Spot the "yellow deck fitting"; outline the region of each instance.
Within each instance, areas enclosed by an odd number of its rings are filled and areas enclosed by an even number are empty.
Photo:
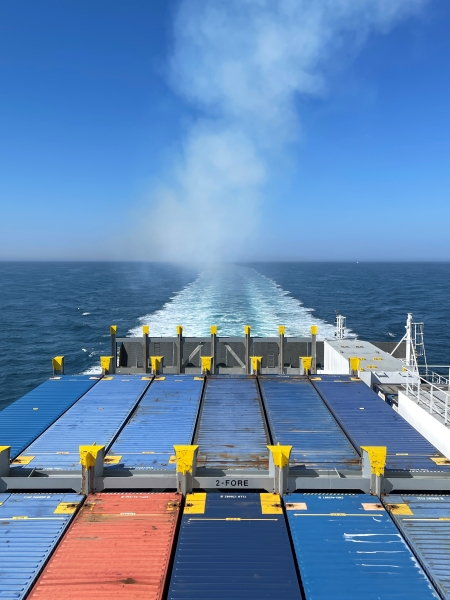
[[[414,514],[408,504],[404,503],[399,503],[401,504],[388,504],[387,507],[389,512],[395,515],[412,515]]]
[[[259,373],[261,369],[261,366],[263,357],[261,356],[250,356],[253,372]]]
[[[184,512],[186,514],[205,514],[206,497],[206,493],[188,493],[186,496],[186,502]]]
[[[61,372],[63,371],[64,363],[64,356],[57,356],[52,359],[52,363],[53,371],[56,372]]]
[[[280,495],[275,493],[261,493],[260,496],[262,514],[283,514],[281,503]]]
[[[289,464],[289,460],[292,449],[292,446],[284,445],[285,446],[278,445],[270,446],[268,445],[267,447],[272,454],[274,465],[277,467],[283,468]]]
[[[100,363],[103,375],[104,374],[108,373],[112,370],[112,366],[113,356],[101,356],[100,359]]]
[[[13,463],[11,464],[22,465],[27,465],[36,457],[34,456],[19,456],[11,462]]]
[[[312,357],[308,356],[304,357],[305,356],[300,356],[299,359],[301,360],[303,367],[303,369],[304,373],[305,373],[311,370],[312,366]]]
[[[201,356],[201,365],[202,373],[211,371],[212,358],[214,358],[211,356]]]
[[[245,325],[244,327],[244,331],[245,335],[250,335],[251,330],[251,326],[249,325]]]
[[[357,371],[361,370],[360,367],[360,358],[358,357],[349,357],[350,369],[352,371]]]
[[[111,465],[116,465],[120,463],[122,458],[122,455],[108,455],[104,457],[104,464]]]
[[[143,335],[149,335],[149,325],[145,325],[143,326],[142,327]]]
[[[177,462],[177,472],[184,474],[191,473],[193,472],[193,469],[196,451],[199,446],[197,445],[173,445],[175,451]]]
[[[182,325],[178,325],[177,327],[176,325],[176,329],[177,335],[181,336],[183,332],[183,327]]]
[[[282,326],[282,325],[278,327],[279,335],[284,335],[285,333],[285,326]]]
[[[54,514],[74,514],[78,508],[79,504],[78,502],[62,502],[57,505],[57,506],[53,513]]]
[[[312,327],[311,325],[311,335],[317,335],[318,331],[318,326],[313,325]]]
[[[210,329],[211,335],[217,335],[217,327],[216,325],[212,325]]]
[[[361,449],[366,451],[368,453],[371,466],[372,474],[379,476],[384,474],[384,470],[386,462],[387,447],[383,446],[361,446]]]
[[[117,326],[115,325],[111,325],[110,328],[110,334],[112,335],[116,335],[117,331]]]
[[[160,371],[162,361],[164,357],[162,356],[150,356],[151,366],[153,374],[154,374]]]
[[[97,457],[98,453],[103,450],[104,450],[105,446],[100,446],[94,444],[94,445],[79,445],[80,460],[80,464],[86,468],[94,467]]]

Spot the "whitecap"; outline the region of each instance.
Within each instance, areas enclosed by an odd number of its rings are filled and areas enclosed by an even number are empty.
[[[92,314],[89,312],[84,312],[83,311],[82,316],[86,316]]]

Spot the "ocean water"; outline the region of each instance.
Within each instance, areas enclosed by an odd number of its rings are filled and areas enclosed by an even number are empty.
[[[407,312],[413,312],[414,320],[425,322],[425,339],[428,363],[447,365],[450,361],[450,340],[446,330],[450,319],[450,263],[279,263],[231,264],[209,267],[147,263],[48,263],[2,262],[0,266],[0,352],[0,409],[51,376],[51,358],[56,355],[65,355],[66,373],[98,373],[100,355],[109,353],[109,325],[117,324],[119,336],[141,335],[141,325],[149,324],[152,335],[174,335],[176,325],[182,324],[186,336],[208,335],[210,325],[216,324],[221,335],[242,335],[244,325],[252,325],[252,334],[257,336],[276,335],[278,324],[286,325],[286,335],[308,335],[312,323],[319,327],[319,338],[333,337],[335,311],[339,310],[347,319],[349,335],[376,341],[396,341],[403,336]]]

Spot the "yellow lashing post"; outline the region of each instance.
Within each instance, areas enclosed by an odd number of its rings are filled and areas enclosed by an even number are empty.
[[[64,356],[57,356],[52,359],[53,376],[57,376],[65,374],[64,373]]]
[[[211,373],[214,374],[216,370],[216,343],[217,331],[217,327],[218,326],[214,325],[210,327],[211,337],[211,352],[212,360],[210,370]]]
[[[313,357],[307,356],[306,357],[300,356],[299,358],[302,370],[304,375],[308,375],[311,372]]]
[[[245,370],[246,374],[250,374],[250,349],[251,341],[250,337],[251,331],[251,326],[249,325],[245,325],[244,327],[245,339]]]
[[[176,328],[177,336],[177,373],[180,374],[182,373],[183,347],[183,326],[179,324]]]
[[[379,497],[380,497],[383,492],[383,487],[384,471],[386,462],[387,448],[384,446],[361,446],[362,456],[362,461],[363,477],[370,478],[370,493]]]
[[[10,473],[10,454],[11,446],[0,446],[0,477],[8,477]]]
[[[116,341],[117,331],[117,326],[115,325],[111,325],[110,327],[111,343],[111,356],[113,357],[112,362],[112,367],[111,372],[113,375],[116,371],[117,359],[117,345]]]
[[[317,337],[318,327],[313,325],[312,327],[311,325],[311,353],[312,357],[311,374],[316,374],[317,372],[317,356],[316,341]]]
[[[100,363],[102,371],[102,374],[105,375],[111,374],[112,370],[113,356],[101,356],[100,359]]]
[[[360,369],[360,360],[362,360],[358,357],[349,357],[349,361],[350,375],[357,376]]]
[[[162,362],[164,357],[162,356],[152,356],[150,357],[152,373],[154,375],[158,374],[162,372]]]
[[[105,452],[105,447],[94,444],[92,445],[85,445],[79,446],[80,458],[80,463],[82,467],[81,493],[86,494],[94,493],[96,491],[95,478],[103,476],[103,468]]]
[[[261,356],[252,356],[250,357],[252,368],[252,373],[256,375],[260,373],[261,371],[262,359],[264,358]]]
[[[285,330],[285,326],[280,326],[278,327],[279,335],[279,373],[282,374],[284,373],[284,342]]]
[[[175,455],[176,455],[177,473],[177,484],[178,492],[183,494],[192,493],[193,485],[193,481],[196,471],[196,463],[197,459],[198,445],[174,445]]]
[[[149,369],[149,326],[145,324],[142,328],[143,332],[143,371],[144,373],[148,373]]]
[[[201,356],[201,367],[202,373],[206,373],[207,374],[211,373],[212,356]]]
[[[288,489],[289,469],[289,462],[292,446],[286,446],[277,445],[273,446],[267,446],[269,453],[269,469],[270,475],[274,477],[274,487],[273,491],[276,493],[283,494],[287,493]]]

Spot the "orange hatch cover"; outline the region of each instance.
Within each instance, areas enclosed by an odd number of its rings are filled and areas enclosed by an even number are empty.
[[[180,507],[181,496],[175,493],[100,493],[89,496],[40,576],[28,597],[34,600],[54,600],[93,598],[97,600],[132,599],[160,600],[163,596],[166,578]]]

